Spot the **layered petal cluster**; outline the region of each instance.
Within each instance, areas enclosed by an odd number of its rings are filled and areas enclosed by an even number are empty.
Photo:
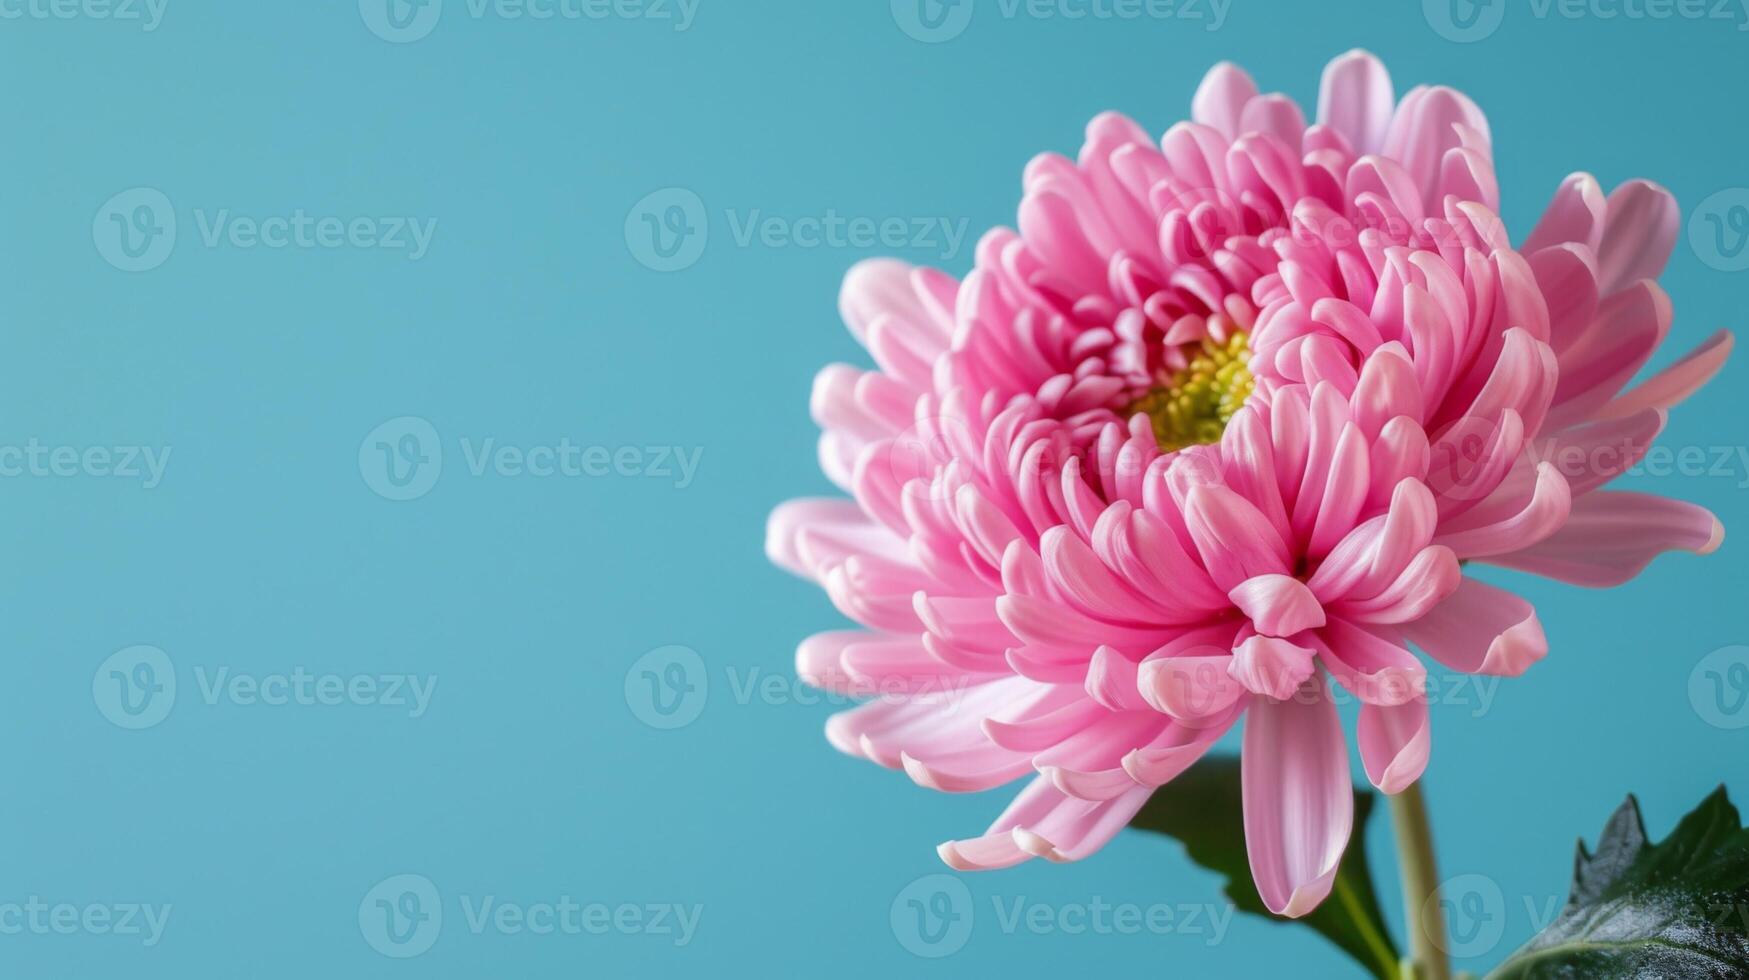
[[[1356,51],[1326,68],[1314,121],[1228,64],[1209,73],[1183,122],[1157,142],[1119,115],[1098,117],[1077,160],[1046,154],[1027,167],[1018,229],[988,233],[965,280],[887,260],[857,266],[844,285],[840,312],[878,367],[828,366],[811,399],[824,470],[851,498],[794,500],[772,514],[766,548],[777,564],[817,581],[859,629],[818,634],[800,645],[797,668],[811,684],[874,699],[830,720],[831,744],[949,793],[1032,779],[985,834],[939,847],[955,869],[1003,868],[1029,859],[1078,860],[1103,846],[1148,799],[1243,719],[1243,785],[1248,849],[1260,894],[1274,911],[1302,916],[1327,895],[1352,825],[1349,757],[1332,681],[1361,703],[1357,736],[1367,778],[1390,794],[1419,778],[1431,748],[1422,654],[1456,671],[1517,676],[1549,650],[1530,604],[1465,574],[1467,561],[1500,565],[1591,587],[1623,583],[1663,551],[1711,552],[1723,536],[1712,514],[1678,500],[1602,489],[1644,456],[1672,408],[1718,372],[1731,346],[1726,333],[1630,390],[1671,327],[1671,304],[1656,284],[1681,222],[1668,193],[1636,180],[1606,196],[1589,175],[1568,178],[1533,232],[1516,249],[1500,223],[1487,120],[1470,100],[1448,88],[1417,87],[1398,99],[1383,65]]]

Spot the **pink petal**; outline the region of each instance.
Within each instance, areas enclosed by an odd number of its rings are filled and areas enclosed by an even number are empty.
[[[1315,651],[1278,638],[1254,635],[1237,646],[1228,665],[1229,674],[1250,692],[1281,700],[1291,697],[1315,672]]]
[[[1145,661],[1139,670],[1137,683],[1141,693],[1150,706],[1180,722],[1199,727],[1204,720],[1222,715],[1246,692],[1244,686],[1230,674],[1231,653],[1217,656],[1184,656]]]
[[[1240,122],[1245,105],[1258,94],[1258,89],[1248,74],[1231,62],[1220,62],[1205,75],[1192,100],[1192,119],[1197,123],[1208,126],[1218,131],[1229,140],[1236,139],[1240,133]]]
[[[1012,866],[1031,859],[1032,855],[1022,850],[1015,842],[1011,832],[1018,825],[1050,820],[1059,807],[1069,807],[1078,811],[1088,807],[1087,803],[1072,800],[1053,786],[1049,779],[1041,776],[1030,783],[1016,797],[983,836],[967,840],[945,842],[938,847],[938,854],[947,865],[958,871],[990,870]]]
[[[1529,261],[1540,290],[1548,304],[1550,323],[1550,344],[1558,355],[1570,348],[1592,326],[1600,297],[1595,259],[1589,249],[1566,243],[1529,254]]]
[[[1394,93],[1390,77],[1383,64],[1370,53],[1357,49],[1343,54],[1329,63],[1322,74],[1316,120],[1342,134],[1357,155],[1377,152],[1381,147],[1395,107]]]
[[[1018,826],[1011,833],[1016,844],[1027,853],[1058,863],[1078,861],[1096,852],[1128,824],[1152,794],[1154,787],[1140,786],[1113,799],[1096,803],[1075,801],[1082,809],[1058,808],[1045,820],[1033,826]]]
[[[1600,287],[1603,295],[1607,296],[1641,279],[1656,279],[1662,272],[1674,247],[1683,220],[1676,201],[1664,188],[1645,180],[1633,180],[1620,185],[1607,199],[1607,219],[1598,252]]]
[[[1032,771],[1032,762],[1026,755],[1013,753],[991,744],[949,753],[944,753],[926,761],[904,752],[900,756],[903,769],[912,780],[922,787],[948,793],[965,793],[980,792],[1006,784]]]
[[[1229,593],[1229,597],[1240,610],[1247,615],[1258,632],[1266,636],[1285,637],[1302,631],[1323,626],[1326,621],[1324,610],[1312,590],[1297,578],[1280,574],[1255,576],[1238,585]]]
[[[1270,524],[1252,504],[1231,490],[1221,486],[1195,486],[1187,497],[1185,518],[1191,536],[1216,584],[1227,591],[1252,576],[1286,571],[1289,566],[1289,549]]]
[[[1426,670],[1419,660],[1399,643],[1359,626],[1339,620],[1321,632],[1317,640],[1321,661],[1334,677],[1364,703],[1392,706],[1420,697],[1425,690]]]
[[[1454,593],[1421,619],[1398,626],[1403,637],[1449,668],[1463,672],[1500,676],[1518,676],[1548,653],[1548,643],[1532,606],[1517,595],[1466,577]]]
[[[1243,741],[1242,784],[1247,851],[1254,879],[1266,907],[1278,914],[1299,918],[1313,910],[1329,893],[1351,833],[1353,798],[1347,750],[1335,705],[1311,682],[1292,700],[1275,701],[1259,698],[1251,706]]]
[[[1596,413],[1596,418],[1609,419],[1626,417],[1648,408],[1668,409],[1685,400],[1706,384],[1722,369],[1734,346],[1734,337],[1730,332],[1721,330],[1677,362],[1609,403]]]
[[[1554,402],[1558,410],[1550,415],[1550,424],[1564,427],[1587,419],[1614,397],[1646,363],[1667,334],[1674,315],[1670,299],[1654,281],[1641,280],[1614,293],[1600,305],[1594,327],[1559,358],[1559,379]]]
[[[1400,793],[1419,779],[1429,760],[1431,744],[1428,702],[1425,698],[1416,698],[1402,704],[1393,706],[1363,704],[1356,729],[1364,766],[1370,781],[1388,796]]]
[[[909,560],[904,544],[888,529],[865,516],[853,500],[804,498],[787,502],[774,509],[767,523],[766,554],[773,563],[795,574],[820,580],[830,568],[852,554],[873,554],[899,561]]]
[[[859,263],[847,273],[840,292],[839,307],[841,317],[859,341],[866,343],[869,328],[882,317],[894,317],[904,321],[920,331],[936,336],[945,348],[949,324],[943,322],[942,309],[932,309],[926,299],[928,292],[918,287],[928,278],[923,271],[895,259],[872,259]]]
[[[1297,103],[1283,95],[1273,93],[1252,98],[1242,110],[1239,130],[1243,133],[1262,133],[1272,137],[1286,146],[1299,147],[1305,128],[1304,116]]]
[[[1532,254],[1546,248],[1567,243],[1578,243],[1594,253],[1602,239],[1607,210],[1604,194],[1594,177],[1585,173],[1575,173],[1564,180],[1539,222],[1524,242],[1521,251],[1526,254]]]
[[[1404,569],[1402,574],[1376,595],[1368,598],[1348,598],[1333,608],[1351,622],[1365,624],[1393,624],[1417,619],[1446,598],[1456,589],[1461,578],[1461,567],[1457,557],[1449,548],[1433,545],[1421,550]]]
[[[1175,778],[1202,757],[1227,731],[1243,712],[1242,707],[1236,706],[1221,716],[1201,725],[1173,725],[1152,744],[1130,753],[1123,761],[1123,768],[1137,784],[1156,788]]]
[[[1709,555],[1723,543],[1725,529],[1715,516],[1705,509],[1689,503],[1641,493],[1600,491],[1576,500],[1566,526],[1534,547],[1485,559],[1490,563],[1533,573],[1578,585],[1601,588],[1619,585],[1635,577],[1660,554],[1675,550]]]
[[[1519,550],[1527,544],[1542,541],[1557,531],[1567,521],[1572,505],[1573,491],[1554,463],[1544,462],[1537,466],[1531,493],[1516,512],[1502,513],[1492,499],[1445,526],[1434,542],[1448,548],[1459,558],[1467,560]]]

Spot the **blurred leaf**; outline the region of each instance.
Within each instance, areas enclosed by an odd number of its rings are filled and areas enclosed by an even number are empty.
[[[1365,841],[1367,822],[1376,796],[1368,789],[1355,789],[1354,831],[1330,895],[1314,912],[1295,920],[1270,913],[1253,885],[1244,838],[1239,759],[1228,756],[1209,756],[1157,791],[1131,823],[1132,827],[1169,836],[1183,842],[1193,862],[1225,876],[1225,894],[1239,910],[1281,922],[1309,926],[1348,953],[1376,978],[1395,980],[1399,975],[1399,954],[1385,926],[1367,864]]]
[[[1749,978],[1749,832],[1742,829],[1738,812],[1721,788],[1685,817],[1665,841],[1650,846],[1636,800],[1631,795],[1606,824],[1594,853],[1579,843],[1570,898],[1557,920],[1489,976],[1503,980],[1552,980],[1556,978]]]

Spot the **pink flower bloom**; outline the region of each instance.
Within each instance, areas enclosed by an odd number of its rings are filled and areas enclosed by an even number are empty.
[[[1517,676],[1548,651],[1542,628],[1528,602],[1462,574],[1462,561],[1491,563],[1592,587],[1625,582],[1664,550],[1713,551],[1723,533],[1709,512],[1671,499],[1600,489],[1643,457],[1672,407],[1717,373],[1731,346],[1726,333],[1624,394],[1671,327],[1670,303],[1656,284],[1681,222],[1672,198],[1655,185],[1631,181],[1606,198],[1590,176],[1570,177],[1520,250],[1502,232],[1486,118],[1449,88],[1416,88],[1397,101],[1382,64],[1355,51],[1325,70],[1316,123],[1227,64],[1209,73],[1183,122],[1158,143],[1115,114],[1095,119],[1078,162],[1047,154],[1028,166],[1018,230],[989,233],[966,280],[889,261],[862,264],[845,281],[841,313],[880,368],[827,367],[812,397],[824,471],[855,499],[791,501],[772,514],[767,549],[777,564],[821,582],[838,609],[866,629],[815,635],[798,650],[798,670],[811,684],[878,698],[830,720],[831,743],[942,791],[969,792],[1034,777],[985,835],[940,846],[942,859],[959,870],[1087,857],[1125,826],[1153,790],[1180,774],[1244,716],[1243,779],[1247,841],[1259,893],[1276,912],[1303,916],[1327,895],[1352,825],[1349,755],[1327,676],[1361,701],[1357,735],[1367,778],[1390,794],[1418,780],[1431,747],[1421,652],[1455,671]]]

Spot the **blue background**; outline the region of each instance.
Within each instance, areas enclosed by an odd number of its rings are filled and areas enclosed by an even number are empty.
[[[171,1],[157,30],[94,16],[0,19],[0,291],[0,444],[174,447],[162,486],[97,476],[0,479],[5,656],[0,659],[0,732],[6,739],[0,902],[170,903],[174,913],[157,946],[114,935],[0,935],[0,974],[21,977],[364,976],[1043,975],[1140,969],[1159,976],[1350,975],[1342,956],[1311,933],[1238,918],[1225,935],[1006,935],[990,903],[1212,903],[1218,884],[1169,842],[1127,833],[1093,860],[967,878],[979,919],[965,948],[938,961],[913,957],[888,924],[893,896],[938,865],[935,843],[980,832],[1008,796],[945,797],[829,749],[819,731],[832,706],[735,695],[728,677],[789,676],[796,640],[841,622],[819,590],[768,567],[761,550],[765,514],[784,497],[825,492],[806,406],[812,374],[830,360],[865,361],[834,313],[842,271],[877,249],[738,246],[724,214],[965,218],[972,232],[1013,221],[1022,166],[1038,150],[1076,151],[1087,119],[1116,107],[1158,132],[1183,116],[1202,72],[1229,57],[1310,108],[1324,61],[1355,45],[1381,54],[1399,85],[1441,81],[1466,89],[1491,117],[1507,220],[1521,237],[1569,171],[1660,180],[1688,207],[1749,180],[1749,39],[1736,21],[1542,16],[1514,1],[1492,37],[1455,44],[1412,3],[1233,3],[1218,31],[1209,20],[1008,19],[988,0],[957,39],[929,45],[905,35],[882,0],[703,0],[695,21],[476,19],[456,0],[427,38],[399,45],[372,34],[355,3]],[[1530,912],[1563,895],[1575,836],[1592,837],[1627,791],[1639,793],[1655,835],[1722,780],[1749,796],[1745,731],[1714,727],[1689,701],[1689,677],[1708,652],[1745,642],[1746,551],[1730,542],[1713,558],[1666,557],[1631,587],[1602,593],[1513,578],[1538,606],[1556,649],[1490,705],[1440,705],[1428,785],[1446,874],[1484,873],[1501,889],[1504,937],[1469,966],[1489,966],[1534,930]],[[704,906],[696,937],[476,935],[465,928],[458,895]],[[457,445],[458,441],[702,448],[697,479],[471,477]],[[265,676],[302,667],[315,673],[436,675],[432,707],[207,704],[196,669]],[[432,250],[208,247],[196,223],[230,214],[436,218]],[[444,895],[446,923],[436,945],[415,960],[385,959],[361,935],[359,902],[378,881],[404,872],[427,876]],[[428,419],[444,440],[443,478],[414,502],[384,500],[361,475],[359,444],[378,423],[404,415]],[[107,721],[92,680],[106,656],[149,643],[174,660],[180,695],[162,725],[130,732]],[[709,206],[711,239],[696,265],[667,275],[641,265],[623,223],[647,193],[686,187]],[[92,220],[113,194],[154,187],[175,203],[180,238],[159,268],[128,274],[106,263]],[[645,725],[627,701],[626,672],[646,651],[678,643],[708,664],[710,694],[697,721],[669,732]],[[1744,316],[1749,275],[1710,268],[1683,240],[1664,279],[1678,317],[1662,362]],[[1743,446],[1743,364],[1675,414],[1669,446]],[[1709,506],[1737,530],[1749,526],[1742,463],[1726,474],[1636,481]],[[1392,921],[1400,919],[1383,812],[1371,841]],[[927,247],[898,254],[963,274],[971,243],[953,257]]]

